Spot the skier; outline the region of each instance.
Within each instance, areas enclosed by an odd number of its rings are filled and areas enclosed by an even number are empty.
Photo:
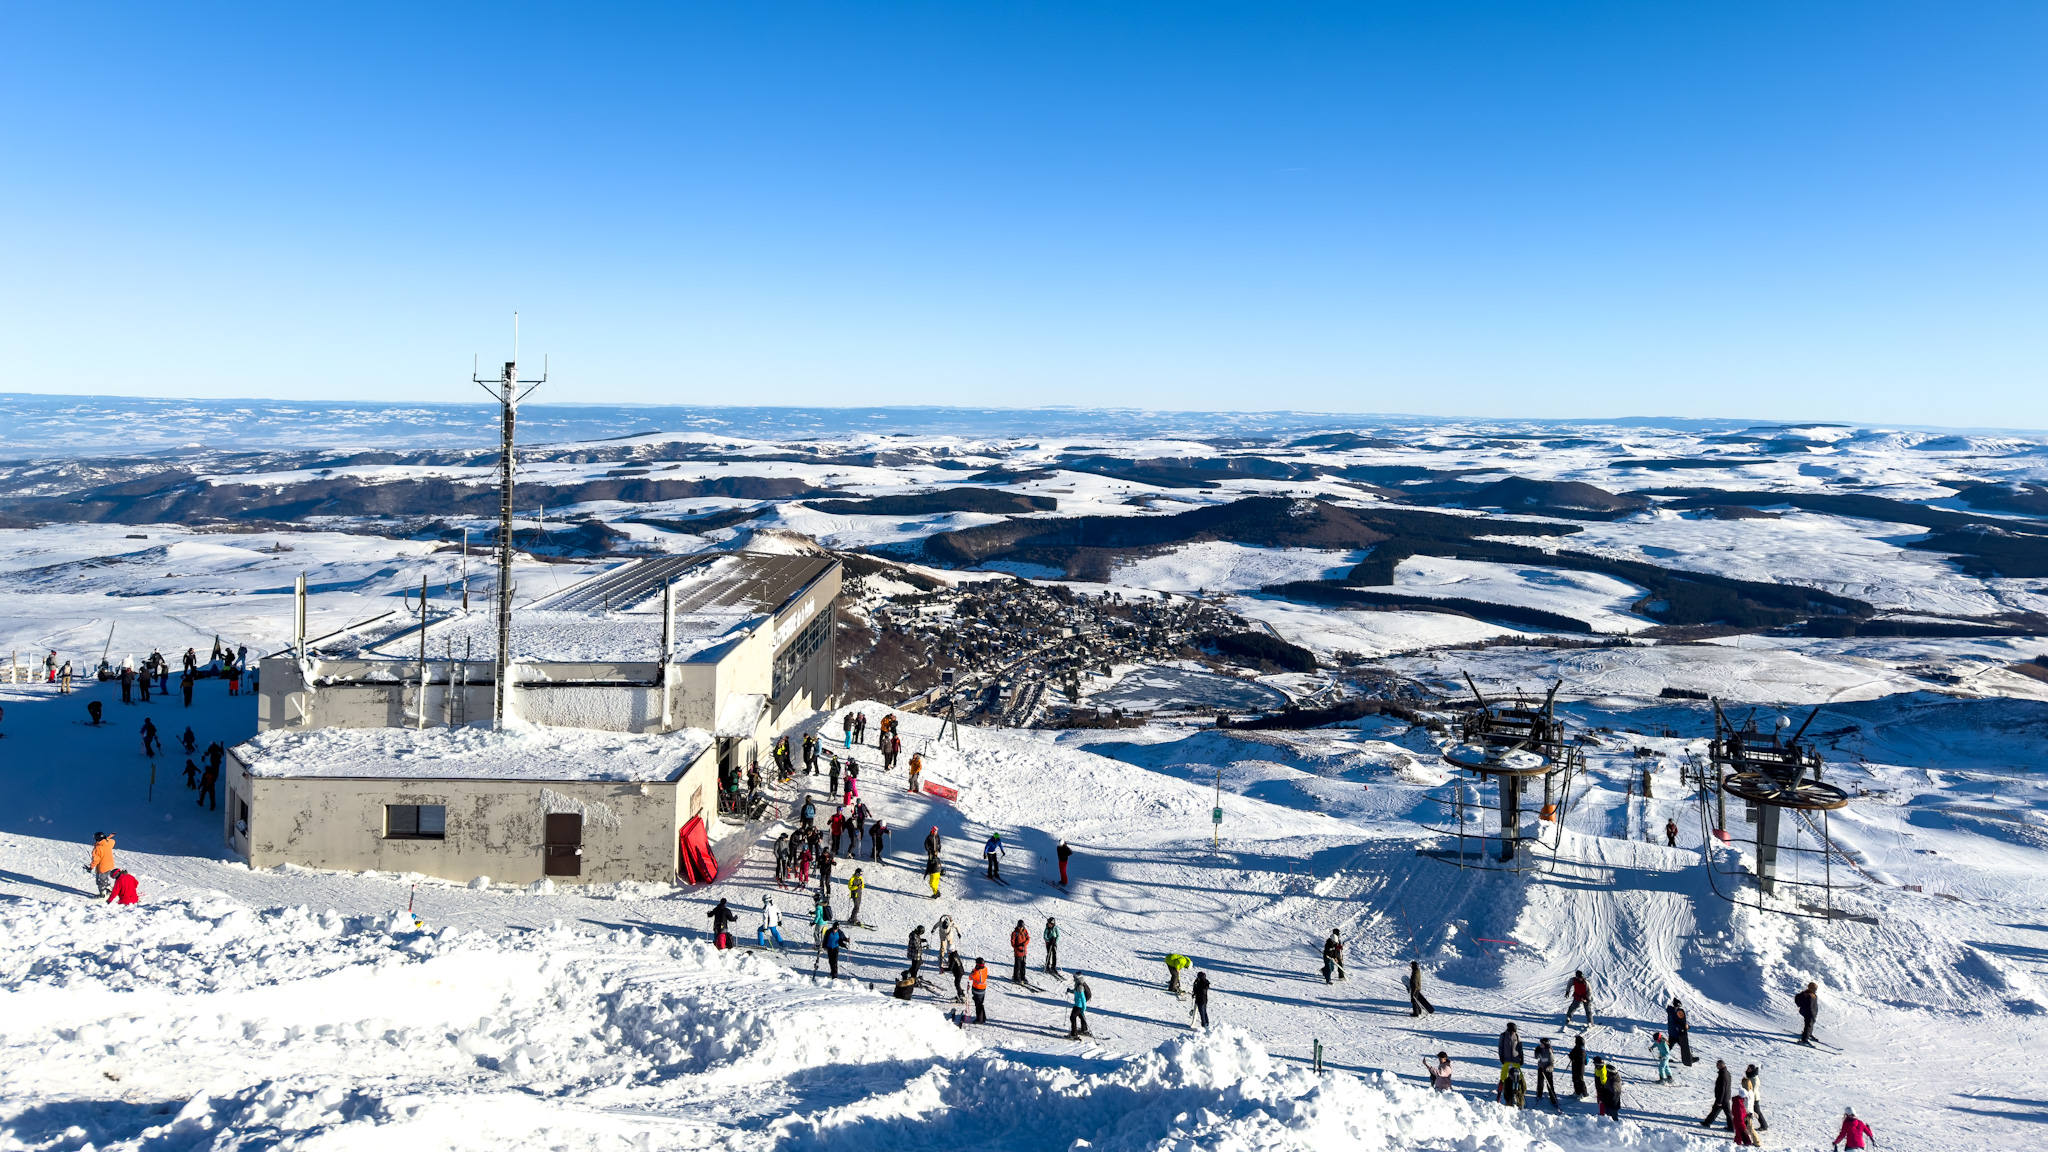
[[[910,757],[908,763],[908,784],[907,791],[911,793],[919,793],[921,786],[922,761],[919,754],[913,753]]]
[[[1697,1061],[1690,1050],[1689,1033],[1689,1023],[1687,1015],[1678,998],[1674,997],[1667,1010],[1667,1029],[1672,1043],[1678,1048],[1682,1064],[1689,1067]]]
[[[854,720],[853,738],[855,743],[865,743],[865,732],[867,721],[864,713],[856,713]]]
[[[986,1023],[985,1000],[988,978],[988,973],[985,958],[978,958],[970,975],[970,984],[975,1010],[975,1023]]]
[[[151,719],[145,718],[140,730],[143,754],[147,757],[153,758],[157,754],[158,742],[158,735],[156,727]]]
[[[1207,1028],[1209,1024],[1208,1009],[1208,1000],[1211,983],[1205,972],[1198,972],[1193,984],[1192,996],[1202,1027]]]
[[[199,770],[197,765],[193,760],[188,758],[184,769],[185,783],[188,790],[196,790],[198,786],[197,778]]]
[[[1086,1012],[1091,990],[1079,973],[1075,973],[1072,991],[1072,1007],[1070,1011],[1070,1040],[1076,1040],[1085,1035],[1093,1036],[1087,1021]]]
[[[800,810],[800,819],[803,829],[809,829],[815,826],[816,810],[815,802],[807,796]]]
[[[1169,993],[1180,996],[1184,993],[1181,984],[1181,973],[1192,966],[1192,961],[1186,956],[1176,953],[1171,953],[1166,956],[1164,961],[1168,974],[1166,989]]]
[[[1333,971],[1339,979],[1343,977],[1343,944],[1340,938],[1340,929],[1333,929],[1322,948],[1323,966],[1323,974],[1326,984],[1331,984]]]
[[[869,831],[870,859],[876,861],[880,861],[885,845],[885,838],[889,831],[884,821],[877,819]]]
[[[1740,1085],[1748,1094],[1748,1106],[1753,1132],[1759,1134],[1768,1130],[1769,1125],[1761,1110],[1760,1089],[1760,1071],[1757,1065],[1752,1064],[1747,1067]]]
[[[1803,991],[1795,995],[1794,1000],[1803,1021],[1803,1027],[1799,1040],[1801,1044],[1811,1045],[1814,1041],[1813,1032],[1819,1008],[1819,992],[1817,982],[1810,982]]]
[[[757,930],[757,947],[765,947],[767,937],[773,936],[778,951],[786,950],[786,946],[780,933],[780,913],[773,900],[772,894],[763,893],[761,911],[762,920]]]
[[[1057,855],[1060,874],[1060,884],[1064,889],[1068,884],[1068,862],[1073,853],[1066,841],[1062,840],[1058,842]]]
[[[1554,1111],[1561,1111],[1560,1104],[1554,1078],[1555,1060],[1551,1039],[1545,1036],[1538,1041],[1536,1052],[1537,1079],[1536,1084],[1536,1095],[1540,1098],[1547,1093]]]
[[[1590,986],[1582,970],[1578,970],[1567,986],[1572,999],[1564,1016],[1563,1025],[1568,1026],[1573,1013],[1581,1008],[1585,1011],[1587,1027],[1590,1028],[1594,1022],[1594,1015],[1590,1000]]]
[[[850,749],[853,742],[853,715],[850,711],[842,717],[842,725],[844,736],[844,747]]]
[[[812,775],[816,774],[819,741],[815,733],[806,733],[802,738],[801,745],[802,755],[806,775]]]
[[[1014,957],[1013,982],[1021,984],[1026,982],[1025,969],[1026,959],[1031,936],[1023,920],[1019,918],[1010,936]]]
[[[1436,1054],[1436,1062],[1433,1066],[1425,1059],[1425,1067],[1433,1090],[1440,1092],[1450,1091],[1453,1087],[1453,1071],[1451,1061],[1447,1052],[1441,1051]]]
[[[1060,975],[1058,963],[1058,943],[1060,936],[1060,931],[1054,918],[1048,916],[1043,935],[1046,956],[1044,971],[1056,977]]]
[[[866,885],[861,869],[857,866],[847,881],[847,886],[851,903],[850,913],[848,919],[855,923],[861,923],[860,911]]]
[[[1729,1117],[1732,1098],[1730,1072],[1724,1060],[1716,1060],[1717,1071],[1713,1091],[1713,1106],[1709,1113],[1700,1123],[1700,1127],[1711,1127],[1716,1116]],[[1732,1131],[1732,1118],[1730,1118],[1728,1127]]]
[[[1498,1056],[1502,1064],[1521,1064],[1525,1058],[1525,1047],[1519,1033],[1517,1024],[1510,1022],[1500,1036],[1497,1043]]]
[[[115,869],[112,874],[112,888],[105,902],[131,905],[139,902],[139,891],[136,879],[133,874],[121,869]]]
[[[180,743],[183,749],[188,756],[194,755],[197,750],[197,739],[189,724],[180,737]]]
[[[813,946],[815,951],[823,947],[826,928],[831,919],[830,914],[825,902],[825,892],[823,888],[814,895],[814,904],[811,919],[813,930]]]
[[[1861,1149],[1869,1147],[1874,1141],[1874,1132],[1869,1125],[1857,1117],[1852,1107],[1845,1107],[1842,1125],[1830,1147],[1841,1146],[1847,1149]]]
[[[925,928],[921,925],[915,925],[909,934],[906,946],[906,954],[911,966],[910,971],[916,976],[921,970],[926,943]]]
[[[835,980],[839,978],[838,967],[840,950],[846,944],[846,935],[838,922],[834,921],[823,937],[823,943],[828,964],[830,978]]]
[[[846,818],[842,813],[835,811],[829,822],[832,848],[835,854],[838,850],[839,844],[846,822]]]
[[[109,832],[96,832],[87,871],[94,875],[98,895],[104,898],[112,888],[114,881],[113,875],[117,870],[114,854],[116,838]]]
[[[737,919],[737,914],[730,908],[726,899],[721,898],[718,904],[705,915],[712,921],[714,947],[718,950],[726,950],[731,948],[732,944],[729,928],[732,922]]]
[[[954,988],[954,998],[956,1003],[965,1003],[966,997],[961,984],[965,970],[961,956],[957,950],[945,950],[945,969],[952,977]]]
[[[828,795],[840,795],[840,784],[842,764],[839,758],[835,755],[829,758],[829,778]]]
[[[138,672],[139,702],[145,704],[150,702],[153,678],[151,667],[145,663]]]
[[[1571,1067],[1573,1080],[1573,1094],[1576,1099],[1583,1099],[1588,1095],[1585,1080],[1585,1074],[1587,1057],[1583,1032],[1575,1037],[1573,1047],[1568,1054],[1568,1061]]]
[[[100,726],[103,722],[102,714],[103,710],[101,702],[97,700],[90,700],[87,705],[91,726]]]
[[[936,826],[932,826],[924,842],[924,848],[929,856],[936,857],[941,853],[942,839]]]
[[[986,875],[989,879],[1000,880],[999,853],[1005,853],[1006,849],[1002,846],[1000,832],[993,833],[985,843],[983,851],[987,867]]]
[[[1407,988],[1411,1009],[1411,1017],[1418,1017],[1425,1012],[1433,1014],[1435,1010],[1423,991],[1419,961],[1412,960],[1407,982]]]
[[[217,784],[220,772],[219,763],[215,757],[209,756],[208,761],[200,776],[199,787],[199,797],[195,801],[195,807],[204,805],[210,810],[217,810]]]
[[[1667,838],[1667,847],[1677,847],[1678,827],[1675,820],[1668,819],[1664,830]]]
[[[124,665],[119,674],[122,696],[122,704],[133,704],[132,689],[134,677],[133,669]]]
[[[778,834],[773,851],[775,863],[775,879],[778,887],[786,887],[786,881],[791,863],[791,852],[788,832]]]
[[[1649,1047],[1656,1058],[1659,1084],[1669,1084],[1675,1082],[1670,1063],[1670,1046],[1662,1032],[1655,1032]]]
[[[898,1000],[909,1001],[914,998],[917,977],[913,971],[904,970],[895,983],[893,995]]]

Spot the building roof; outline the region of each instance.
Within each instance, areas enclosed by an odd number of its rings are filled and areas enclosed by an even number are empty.
[[[396,728],[335,728],[267,731],[235,747],[232,752],[254,778],[293,778],[571,782],[656,782],[677,780],[712,743],[711,733],[693,728],[662,735],[639,735],[593,730],[517,725],[500,732],[481,727],[412,729]]]

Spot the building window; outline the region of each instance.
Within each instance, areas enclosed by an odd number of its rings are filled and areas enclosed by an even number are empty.
[[[385,837],[393,839],[425,839],[440,840],[445,838],[445,805],[385,805],[386,820]]]
[[[778,702],[784,700],[799,679],[813,657],[823,646],[829,635],[833,613],[828,611],[814,619],[777,654],[774,661],[772,694]]]

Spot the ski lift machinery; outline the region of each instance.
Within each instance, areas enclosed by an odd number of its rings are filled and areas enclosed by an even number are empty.
[[[1519,696],[1512,701],[1490,702],[1467,674],[1475,703],[1459,722],[1459,741],[1441,754],[1460,773],[1444,788],[1429,796],[1433,808],[1423,826],[1442,836],[1458,838],[1456,853],[1426,853],[1460,867],[1505,872],[1549,871],[1555,867],[1574,780],[1584,766],[1582,750],[1570,740],[1556,714],[1555,700],[1563,682],[1554,684],[1539,707]],[[1542,801],[1531,813],[1525,805],[1540,780]],[[1486,803],[1485,785],[1494,784],[1496,803]]]
[[[1740,727],[1728,719],[1718,700],[1713,702],[1715,733],[1708,747],[1708,765],[1696,765],[1706,868],[1715,893],[1725,900],[1779,914],[1824,919],[1851,919],[1875,924],[1875,918],[1838,909],[1833,898],[1838,888],[1831,865],[1839,852],[1830,835],[1830,813],[1849,804],[1847,791],[1822,779],[1824,765],[1818,750],[1800,742],[1820,710],[1817,706],[1798,730],[1785,737],[1791,719],[1781,716],[1772,732],[1759,731],[1752,714]],[[1723,867],[1714,860],[1712,842],[1734,843],[1726,822],[1728,796],[1744,801],[1746,822],[1755,828],[1752,870]],[[1797,910],[1773,901],[1781,887],[1820,891],[1821,906],[1801,902]],[[1805,870],[1811,857],[1818,857],[1819,879],[1808,879]],[[1792,816],[1790,837],[1785,836],[1788,811]],[[1744,899],[1745,879],[1755,898]]]

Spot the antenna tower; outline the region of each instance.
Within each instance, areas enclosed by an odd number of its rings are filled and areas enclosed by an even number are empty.
[[[514,548],[513,525],[514,455],[517,405],[548,379],[545,356],[543,374],[539,379],[521,380],[518,371],[518,313],[514,313],[514,358],[504,363],[502,373],[496,380],[485,380],[473,369],[473,381],[490,393],[501,406],[501,436],[498,571],[496,603],[497,645],[493,691],[493,729],[502,729],[505,720],[508,696],[513,585],[512,575]]]

